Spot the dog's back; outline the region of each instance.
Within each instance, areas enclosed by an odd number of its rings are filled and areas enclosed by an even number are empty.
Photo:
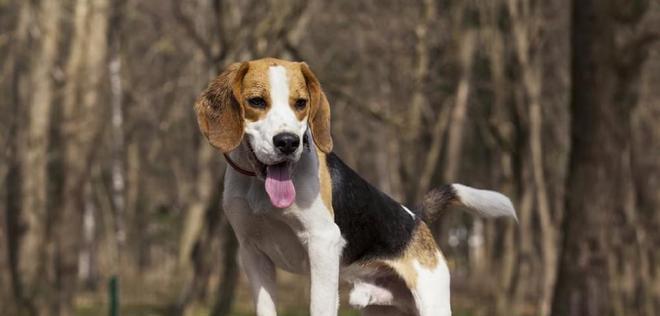
[[[350,296],[350,303],[360,309],[367,315],[397,314],[450,315],[449,294],[449,272],[445,261],[426,223],[435,220],[439,214],[453,208],[461,208],[482,216],[492,217],[501,216],[515,216],[515,212],[509,199],[497,192],[477,189],[458,184],[444,185],[429,192],[419,207],[411,210],[395,201],[363,179],[332,152],[324,157],[332,180],[332,204],[335,220],[346,242],[342,257],[343,268],[342,279],[353,285]]]

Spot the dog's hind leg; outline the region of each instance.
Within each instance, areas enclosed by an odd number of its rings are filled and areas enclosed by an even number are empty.
[[[411,290],[419,316],[451,316],[450,295],[450,274],[445,261],[442,255],[438,255],[439,260],[434,268],[425,267],[415,262],[414,267],[418,275],[416,287]]]
[[[371,305],[361,309],[362,316],[416,316],[413,314],[407,313],[402,311],[396,307],[392,306],[385,306]]]

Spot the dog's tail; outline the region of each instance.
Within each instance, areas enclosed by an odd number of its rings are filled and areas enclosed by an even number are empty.
[[[422,202],[421,207],[425,221],[432,222],[443,212],[452,208],[459,208],[464,209],[474,214],[484,217],[512,217],[517,221],[515,210],[509,198],[502,194],[494,191],[477,189],[460,184],[449,184],[437,188],[427,193]]]

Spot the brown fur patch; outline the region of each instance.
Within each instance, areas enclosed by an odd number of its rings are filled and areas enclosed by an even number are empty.
[[[320,191],[321,197],[323,202],[334,218],[334,212],[332,206],[332,182],[327,165],[326,160],[326,154],[317,148],[316,150],[318,158],[319,164],[319,171]]]
[[[406,250],[406,255],[418,259],[421,265],[431,269],[435,268],[438,262],[438,259],[436,255],[439,249],[428,226],[424,222],[420,222],[414,234],[411,242]]]
[[[300,63],[300,68],[306,80],[306,83],[310,93],[310,111],[308,120],[314,141],[321,150],[326,153],[330,153],[332,150],[333,144],[330,125],[331,121],[331,116],[329,103],[325,94],[322,89],[318,80],[309,67],[304,63]]]
[[[207,138],[209,143],[223,152],[228,152],[234,149],[241,141],[243,134],[243,109],[241,105],[242,101],[240,97],[241,83],[243,77],[248,69],[246,63],[236,63],[231,65],[211,83],[198,99],[194,106],[197,114],[198,122],[201,131]]]
[[[305,78],[300,68],[299,63],[271,58],[265,58],[249,62],[249,70],[243,79],[242,88],[242,93],[244,100],[256,97],[262,97],[266,102],[266,106],[263,110],[252,107],[245,103],[242,104],[245,110],[245,119],[253,122],[262,119],[270,109],[272,104],[269,74],[270,67],[275,66],[283,66],[286,70],[289,89],[289,105],[295,114],[298,120],[302,121],[309,115],[309,105],[301,110],[297,109],[295,105],[298,99],[310,100],[309,93],[305,82]]]
[[[417,283],[418,275],[413,265],[413,261],[405,258],[401,258],[396,260],[387,260],[383,262],[390,267],[399,275],[409,288],[415,288]]]
[[[270,86],[268,74],[268,66],[265,62],[257,61],[253,61],[249,62],[249,70],[243,78],[241,93],[245,101],[242,104],[245,111],[245,119],[252,122],[263,119],[271,107],[270,90]],[[266,107],[262,109],[255,108],[247,104],[247,100],[256,97],[262,97],[266,102]]]
[[[310,111],[311,105],[310,95],[305,78],[301,70],[299,62],[288,67],[287,66],[287,71],[289,82],[289,103],[298,120],[302,121],[308,117]],[[306,100],[306,106],[301,109],[296,108],[296,103],[299,99]]]
[[[439,249],[428,227],[424,222],[420,222],[413,234],[410,242],[401,256],[395,259],[384,260],[384,262],[396,271],[410,288],[415,288],[417,281],[417,272],[412,264],[416,260],[419,264],[432,270],[437,266],[439,258],[438,257]]]

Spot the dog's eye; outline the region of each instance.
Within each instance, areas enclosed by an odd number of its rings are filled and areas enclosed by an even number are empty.
[[[256,108],[262,109],[266,107],[266,103],[264,99],[260,97],[249,98],[248,101],[249,105]]]
[[[305,108],[307,103],[307,100],[303,99],[298,99],[295,104],[295,106],[297,110],[301,110]]]

